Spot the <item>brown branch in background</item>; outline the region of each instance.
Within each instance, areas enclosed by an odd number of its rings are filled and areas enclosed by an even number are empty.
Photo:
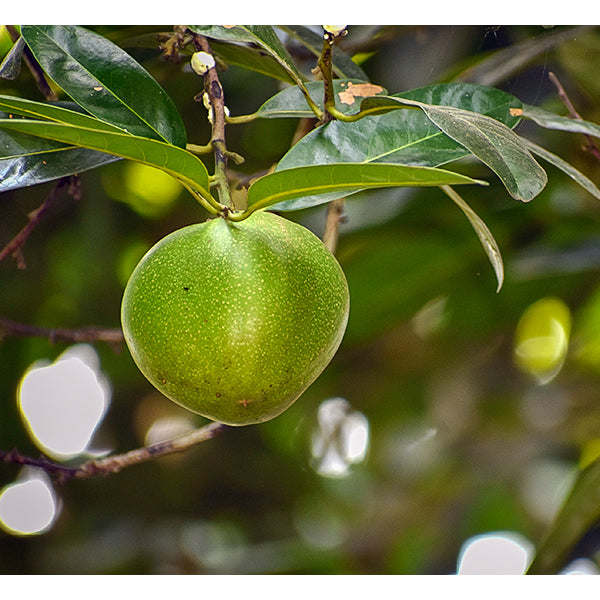
[[[40,91],[48,101],[54,101],[58,100],[58,96],[56,94],[51,88],[43,71],[33,56],[29,48],[26,46],[23,52],[23,59],[33,76]],[[12,41],[16,42],[22,34],[12,25],[6,25],[5,27]]]
[[[101,341],[113,345],[120,345],[123,341],[123,334],[121,329],[117,328],[105,328],[92,326],[79,328],[53,328],[41,327],[17,322],[0,316],[0,339],[11,337],[36,337],[47,338],[51,344],[58,342],[81,343],[88,343]]]
[[[340,198],[335,200],[334,200],[329,204],[324,234],[322,240],[326,247],[333,253],[335,252],[339,235],[339,226],[345,219],[344,214],[345,198]]]
[[[198,444],[213,438],[219,433],[225,430],[228,426],[215,422],[204,426],[180,437],[137,449],[124,453],[100,459],[92,459],[76,467],[68,467],[52,461],[43,456],[36,458],[25,456],[15,449],[7,452],[0,450],[0,462],[35,467],[43,470],[55,479],[57,483],[62,484],[73,479],[82,479],[113,474],[132,466],[157,458],[185,451]]]
[[[59,180],[40,206],[28,215],[29,221],[25,227],[0,250],[0,263],[9,255],[12,255],[17,262],[18,269],[22,269],[26,268],[25,262],[23,256],[22,249],[29,236],[49,210],[57,201],[59,194],[63,187],[69,184],[69,194],[78,196],[79,192],[76,181],[70,177],[66,177]]]
[[[557,77],[552,71],[547,74],[549,78],[556,88],[559,97],[569,112],[570,118],[577,120],[583,120],[575,108],[562,85]],[[600,150],[590,135],[584,134],[586,139],[586,144],[583,149],[589,152],[600,162]]]

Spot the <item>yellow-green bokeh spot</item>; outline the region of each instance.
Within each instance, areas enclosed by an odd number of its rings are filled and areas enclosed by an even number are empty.
[[[587,368],[600,372],[600,288],[597,288],[586,301],[579,311],[577,317],[577,322],[574,334],[576,335],[577,343],[576,357],[577,361]]]
[[[546,383],[555,377],[562,367],[568,352],[571,329],[571,312],[563,301],[554,297],[546,297],[535,302],[524,311],[520,319],[515,332],[514,353],[515,362],[521,370],[532,376],[540,383]]]
[[[165,216],[174,206],[183,189],[182,185],[172,176],[160,170],[140,163],[130,161],[114,165],[114,169],[107,169],[102,181],[106,193],[112,198],[128,205],[138,214],[146,218],[160,218]]]

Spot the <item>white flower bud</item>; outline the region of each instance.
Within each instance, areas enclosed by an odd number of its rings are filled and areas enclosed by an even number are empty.
[[[214,57],[210,54],[202,51],[193,53],[191,59],[191,66],[194,71],[199,75],[203,75],[211,68],[215,67],[215,61]]]
[[[344,33],[346,29],[347,25],[323,25],[323,28],[325,32],[335,37],[337,37],[344,34]]]

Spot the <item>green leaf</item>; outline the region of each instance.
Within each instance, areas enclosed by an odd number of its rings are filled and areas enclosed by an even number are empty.
[[[533,121],[540,126],[545,128],[593,136],[600,139],[600,125],[584,120],[571,118],[557,115],[549,111],[530,105],[523,105],[523,116]]]
[[[12,131],[0,131],[0,192],[39,184],[66,176],[76,174],[120,159],[105,153],[72,146]]]
[[[175,177],[187,187],[197,191],[205,198],[210,198],[208,173],[203,163],[194,155],[187,151],[172,145],[152,139],[134,136],[128,134],[77,127],[60,123],[19,119],[0,119],[0,129],[6,129],[81,147],[96,150],[159,168]]]
[[[121,129],[115,126],[78,111],[69,109],[56,104],[38,102],[11,96],[0,95],[0,110],[10,114],[16,114],[27,118],[44,119],[72,125],[80,127],[87,127],[92,129],[117,132],[122,133]]]
[[[528,569],[527,574],[555,574],[564,566],[570,552],[588,529],[594,525],[600,517],[600,460],[596,460],[580,472],[576,481],[553,523],[551,528],[546,537],[538,548],[535,556]]]
[[[486,184],[455,172],[432,168],[380,163],[360,164],[347,164],[321,165],[295,168],[274,172],[258,179],[250,186],[248,194],[248,206],[250,211],[270,207],[280,210],[295,210],[317,205],[329,201],[327,195],[333,192],[343,196],[360,190],[389,187],[412,186],[433,186],[463,184]]]
[[[364,72],[348,55],[341,51],[338,47],[334,47],[332,55],[333,59],[333,70],[336,76],[342,79],[351,79],[364,81],[368,81],[368,77]],[[304,26],[279,26],[280,29],[298,41],[316,57],[320,57],[323,45],[323,37],[308,28]]]
[[[569,163],[556,155],[526,139],[527,146],[532,153],[535,154],[561,170],[592,195],[600,200],[600,191],[594,183]]]
[[[214,55],[227,64],[234,65],[265,75],[284,82],[294,84],[295,80],[283,66],[269,54],[266,54],[262,49],[237,44],[233,44],[217,40],[211,40],[210,45]]]
[[[307,165],[350,162],[355,163],[381,162],[433,167],[437,167],[471,155],[470,151],[440,130],[422,111],[414,108],[410,110],[397,110],[378,116],[370,116],[351,123],[335,120],[312,131],[295,144],[277,165],[277,170]],[[503,91],[473,84],[438,84],[401,93],[403,98],[417,100],[431,104],[442,104],[450,106],[465,107],[498,120],[508,127],[515,127],[520,118],[511,114],[511,109],[519,109],[522,105],[518,99]]]
[[[295,118],[314,117],[314,114],[308,105],[304,96],[297,86],[292,86],[285,89],[268,99],[255,113],[258,118],[277,118],[290,117]],[[380,86],[375,86],[364,81],[335,79],[333,83],[333,93],[335,97],[337,109],[346,114],[351,114],[357,111],[358,105],[361,99],[368,94],[385,94],[386,90]],[[319,108],[324,109],[324,82],[306,82],[305,87]]]
[[[476,233],[493,268],[498,282],[497,292],[499,292],[503,284],[504,276],[504,267],[500,249],[491,232],[484,222],[474,210],[469,207],[469,206],[459,194],[449,186],[445,185],[440,187],[459,207],[463,212],[471,224]]]
[[[264,50],[280,64],[292,79],[295,83],[300,83],[306,79],[297,68],[293,60],[271,26],[267,25],[238,25],[229,27],[221,26],[211,26],[195,25],[190,27],[191,30],[206,37],[241,43],[254,43]]]
[[[112,124],[133,135],[159,140],[184,148],[186,142],[186,134],[182,119],[173,102],[151,75],[124,51],[102,36],[79,26],[47,25],[42,26],[28,25],[22,27],[22,34],[35,57],[45,71],[69,96],[95,117]]]
[[[513,198],[524,201],[532,200],[547,184],[547,174],[530,154],[524,141],[508,127],[496,120],[485,115],[450,106],[436,106],[402,98],[402,102],[408,102],[422,109],[432,122],[447,135],[462,145],[497,174]]]
[[[469,155],[469,151],[441,131],[419,110],[397,110],[383,115],[367,117],[352,123],[333,121],[312,131],[291,148],[278,165],[277,170],[281,169],[312,164],[345,162],[388,162],[436,167]],[[502,91],[472,84],[439,84],[405,92],[401,96],[408,99],[469,109],[498,119],[509,127],[514,127],[520,119],[510,114],[510,108],[521,108],[521,102],[513,96]]]

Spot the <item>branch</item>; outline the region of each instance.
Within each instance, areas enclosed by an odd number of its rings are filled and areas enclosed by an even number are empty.
[[[117,328],[104,328],[91,326],[73,329],[61,328],[49,328],[36,326],[17,322],[4,317],[0,316],[0,339],[8,337],[37,337],[46,338],[53,344],[60,341],[74,343],[88,343],[101,341],[116,345],[122,343],[123,339],[123,334],[121,329]]]
[[[78,179],[70,177],[64,177],[59,180],[40,206],[29,214],[29,222],[0,252],[0,263],[9,255],[13,255],[16,261],[19,269],[25,269],[26,267],[22,252],[22,248],[27,240],[29,236],[48,211],[57,201],[60,190],[69,183],[69,193],[74,196],[79,193],[75,183]]]
[[[559,97],[567,109],[568,109],[570,118],[577,120],[583,120],[575,108],[562,85],[555,74],[552,72],[548,72],[548,77],[555,86]],[[585,150],[590,152],[596,159],[600,161],[600,150],[590,135],[584,134],[587,142],[584,148]]]
[[[52,461],[44,457],[35,458],[26,456],[15,449],[7,452],[0,450],[0,461],[5,463],[31,466],[42,469],[55,479],[58,484],[62,484],[72,479],[84,479],[99,476],[104,476],[116,473],[126,468],[157,458],[171,454],[185,451],[198,444],[213,438],[228,427],[224,424],[213,422],[180,437],[130,451],[126,453],[111,456],[101,459],[90,460],[77,467],[68,467]]]
[[[209,43],[205,37],[198,34],[193,34],[193,45],[198,53],[203,53],[212,59],[209,63],[202,60],[199,64],[195,64],[194,55],[192,59],[192,68],[200,75],[204,77],[204,92],[195,98],[201,99],[206,103],[212,128],[211,144],[213,149],[215,162],[215,170],[214,179],[219,195],[220,203],[231,209],[231,198],[229,186],[226,174],[227,170],[228,158],[232,155],[227,151],[225,138],[226,116],[226,109],[224,99],[224,92],[217,73],[216,62]],[[241,157],[235,155],[236,163]]]

